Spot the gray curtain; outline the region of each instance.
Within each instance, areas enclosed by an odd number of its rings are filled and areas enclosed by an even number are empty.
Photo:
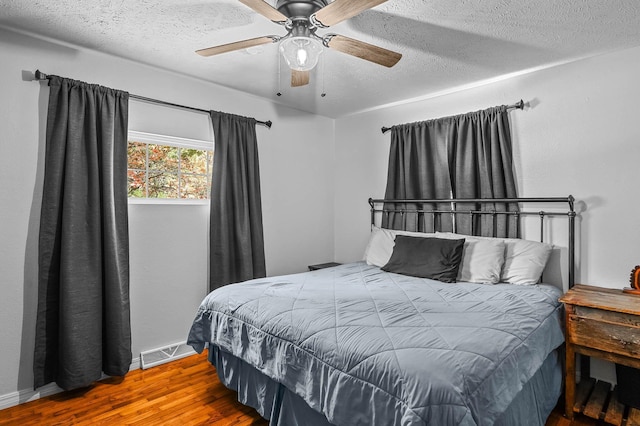
[[[391,140],[387,184],[385,199],[443,199],[450,198],[451,192],[451,184],[448,174],[447,145],[440,142],[447,137],[448,127],[447,123],[433,121],[393,126],[391,132]],[[436,209],[440,210],[449,208],[449,204],[418,205],[410,204],[386,204],[383,209],[387,211],[383,216],[383,227],[393,229],[403,229],[413,231],[430,232],[437,228],[451,230],[451,215],[442,215],[438,216],[398,213],[392,211],[395,207],[404,210],[416,210],[421,208]]]
[[[34,384],[36,388],[54,381],[65,390],[88,386],[103,375],[122,376],[128,371],[132,360],[129,301],[129,269],[127,191],[127,145],[128,93],[51,75],[46,135],[45,169],[39,240],[39,281],[34,368]]]
[[[450,179],[452,183],[452,194],[454,198],[480,198],[484,199],[501,198],[516,198],[517,194],[515,176],[513,172],[512,144],[507,106],[500,106],[450,118],[450,130],[448,139]],[[514,215],[510,216],[474,215],[473,229],[476,235],[506,237],[519,237],[518,217]],[[509,211],[518,211],[517,204],[494,203],[484,204],[457,205],[457,210]],[[471,217],[465,214],[457,214],[457,229],[465,233],[471,233],[472,226]]]
[[[392,127],[388,177],[385,199],[448,198],[513,198],[517,196],[512,160],[512,147],[507,106],[501,106],[471,113]],[[486,236],[517,237],[519,232],[517,215],[509,216],[475,215],[457,214],[454,222],[450,214],[433,215],[389,214],[383,215],[383,226],[392,228],[425,231],[440,230],[447,231],[456,230],[463,233]],[[442,203],[424,207],[447,211],[453,208],[457,210],[518,211],[517,205],[501,203],[481,204],[458,204]],[[392,209],[391,205],[385,205],[386,210]],[[408,204],[409,207],[422,207]]]
[[[257,139],[255,129],[256,119],[238,116],[221,112],[211,111],[211,118],[214,131],[215,145],[212,178],[210,218],[210,290],[223,286],[223,285],[266,276],[263,233]]]

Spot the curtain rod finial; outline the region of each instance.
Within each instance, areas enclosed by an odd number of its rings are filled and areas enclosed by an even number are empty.
[[[34,74],[36,80],[47,80],[48,77],[47,74],[44,73],[39,70],[36,70]]]

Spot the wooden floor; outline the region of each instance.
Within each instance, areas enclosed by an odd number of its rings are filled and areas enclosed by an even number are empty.
[[[236,393],[229,390],[220,383],[214,369],[203,354],[189,357],[145,370],[133,370],[122,380],[106,379],[85,390],[65,392],[0,411],[0,425],[182,425],[235,425],[240,426],[269,424],[256,411],[237,402]]]
[[[87,389],[58,394],[0,411],[0,425],[182,425],[245,425],[263,426],[268,424],[257,412],[237,402],[236,394],[223,386],[219,381],[214,369],[206,360],[206,355],[196,355],[149,369],[132,371],[123,380],[109,379],[102,381]],[[582,416],[571,422],[562,416],[562,407],[558,407],[548,419],[546,426],[597,426],[605,424]]]

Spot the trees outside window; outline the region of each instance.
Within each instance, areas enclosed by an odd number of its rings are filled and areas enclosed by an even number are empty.
[[[128,194],[130,198],[167,199],[182,199],[205,200],[209,198],[211,183],[211,173],[213,162],[213,141],[202,141],[136,132],[129,132],[128,155]]]

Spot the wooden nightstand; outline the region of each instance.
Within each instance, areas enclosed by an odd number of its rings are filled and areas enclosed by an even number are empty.
[[[579,412],[580,408],[575,406],[576,393],[575,354],[581,354],[591,357],[596,357],[631,367],[640,368],[640,296],[622,293],[622,290],[602,288],[577,284],[558,300],[565,304],[566,338],[565,414],[569,419],[573,418],[575,412]],[[580,381],[589,379],[583,376]]]
[[[308,266],[309,271],[313,271],[321,269],[333,267],[341,265],[341,263],[332,262],[328,262],[328,263],[317,264]]]

